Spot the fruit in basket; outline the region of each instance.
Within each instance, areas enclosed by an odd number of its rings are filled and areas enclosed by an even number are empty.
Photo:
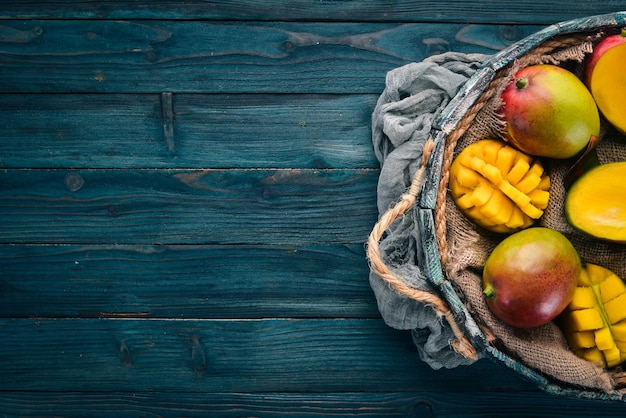
[[[595,101],[583,82],[568,70],[555,65],[541,64],[523,68],[516,73],[513,80],[507,85],[502,95],[503,105],[502,114],[506,124],[505,138],[515,147],[531,155],[560,159],[572,157],[582,150],[587,144],[592,136],[599,136],[600,126],[600,117]]]
[[[626,360],[626,285],[614,272],[601,266],[588,263],[581,272],[572,300],[559,319],[560,326],[573,352],[585,359],[595,363],[602,367],[613,367]]]
[[[573,227],[591,236],[605,240],[626,244],[626,161],[603,164],[596,166],[585,173],[575,181],[567,193],[565,199],[565,214],[568,221]]]
[[[626,27],[619,34],[608,36],[596,45],[586,67],[586,82],[601,112],[611,124],[623,133],[626,133],[626,114],[624,110],[624,98],[626,98],[626,74],[623,67],[626,62]]]
[[[529,328],[545,324],[559,315],[571,301],[581,270],[581,262],[577,251],[566,237],[558,231],[543,227],[533,227],[515,233],[502,240],[489,255],[483,269],[482,284],[487,304],[492,313],[502,321],[514,327]]]
[[[484,139],[473,143],[464,148],[451,164],[449,185],[451,195],[462,212],[477,224],[493,232],[510,233],[531,226],[536,219],[540,218],[549,201],[550,178],[544,171],[541,162],[499,140]]]

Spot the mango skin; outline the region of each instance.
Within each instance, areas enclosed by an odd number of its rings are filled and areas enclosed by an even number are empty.
[[[559,315],[571,302],[582,266],[579,254],[568,239],[558,231],[543,227],[532,227],[510,235],[500,242],[490,254],[484,266],[482,279],[483,289],[488,307],[496,317],[508,325],[519,328],[531,328],[546,324]]]
[[[502,95],[504,104],[502,114],[507,126],[505,137],[513,146],[531,155],[559,159],[571,158],[584,149],[592,136],[599,136],[600,128],[600,118],[598,109],[591,94],[582,81],[566,69],[553,65],[542,64],[525,67],[517,72],[513,81],[508,84]]]

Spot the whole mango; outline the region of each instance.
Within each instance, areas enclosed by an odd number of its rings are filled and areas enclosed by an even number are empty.
[[[511,82],[507,85],[502,95],[503,105],[502,113],[506,126],[506,139],[515,147],[531,155],[560,159],[572,157],[585,148],[592,136],[599,137],[600,127],[599,111],[591,94],[582,81],[569,71],[556,65],[543,64],[526,67],[518,71]]]
[[[556,230],[543,227],[532,227],[515,233],[502,240],[489,255],[483,269],[482,283],[487,305],[494,315],[502,321],[514,327],[529,328],[543,325],[557,317],[571,301],[581,270],[581,261],[577,251],[566,237]]]

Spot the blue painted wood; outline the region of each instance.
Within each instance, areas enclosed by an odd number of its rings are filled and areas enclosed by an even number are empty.
[[[110,245],[0,245],[0,317],[62,317],[85,318],[111,317],[158,318],[314,318],[380,318],[367,280],[368,270],[362,245],[316,245],[312,246],[226,245],[205,246],[201,245]]]
[[[384,87],[384,74],[395,67],[446,51],[492,53],[537,30],[540,26],[521,26],[515,31],[503,31],[499,26],[484,26],[481,31],[467,31],[467,24],[426,24],[337,23],[328,25],[311,23],[255,23],[188,21],[33,20],[0,21],[0,29],[6,33],[0,56],[0,91],[21,93],[60,92],[102,93],[119,92],[152,93],[170,92],[179,93],[354,93],[379,94]]]
[[[141,170],[10,170],[0,171],[0,243],[113,244],[268,244],[291,245],[328,243],[339,244],[360,244],[364,242],[377,216],[375,193],[378,171],[370,169],[317,170],[305,169],[269,169]]]
[[[613,12],[623,5],[620,1],[600,0],[592,2],[574,2],[563,0],[553,0],[538,11],[536,2],[532,0],[486,0],[480,2],[480,7],[476,7],[476,2],[468,1],[443,2],[434,0],[403,0],[391,2],[379,2],[374,0],[321,2],[314,0],[268,1],[261,3],[254,1],[233,1],[223,0],[207,2],[198,0],[186,2],[182,5],[176,1],[95,1],[69,2],[62,0],[23,0],[19,2],[5,1],[0,10],[0,17],[31,19],[35,18],[120,19],[191,19],[288,21],[292,20],[315,21],[378,21],[443,22],[477,22],[545,24],[597,14]]]
[[[173,416],[202,417],[212,416],[230,418],[246,416],[273,418],[277,416],[293,418],[342,417],[400,417],[404,418],[473,417],[550,418],[613,418],[622,416],[624,409],[620,404],[577,399],[571,399],[566,402],[556,401],[554,396],[535,392],[513,391],[508,388],[495,388],[484,392],[455,393],[453,397],[444,392],[432,391],[408,392],[376,392],[270,393],[180,393],[158,392],[133,393],[123,392],[39,392],[0,392],[0,412],[8,416],[33,417],[51,416],[78,417],[127,417],[132,418],[143,415],[163,417]]]
[[[378,95],[276,95],[254,94],[232,95],[176,94],[171,96],[171,135],[166,138],[163,114],[164,102],[160,94],[2,94],[0,98],[0,129],[4,136],[0,144],[0,166],[4,168],[324,168],[377,168],[370,136],[370,121]]]
[[[557,0],[540,8],[530,0],[473,2],[425,1],[374,2],[289,0],[285,2],[123,1],[78,2],[0,1],[0,330],[0,416],[408,416],[564,416],[621,416],[624,404],[551,396],[507,368],[488,360],[452,370],[433,370],[420,361],[409,334],[392,330],[380,320],[369,285],[363,243],[376,219],[377,166],[370,144],[370,115],[389,69],[444,51],[493,53],[555,21],[612,11],[623,5],[608,1],[574,3]]]
[[[488,360],[481,362],[477,368],[465,367],[453,370],[434,370],[419,360],[415,348],[406,333],[390,329],[380,319],[272,319],[211,320],[166,318],[162,319],[12,318],[0,320],[0,329],[12,331],[4,334],[1,363],[0,391],[54,391],[73,392],[132,391],[253,393],[266,392],[392,392],[396,391],[470,393],[514,385],[518,389],[533,390],[529,383],[518,384],[518,377],[510,371]],[[481,381],[475,379],[482,374],[491,374],[490,379]]]

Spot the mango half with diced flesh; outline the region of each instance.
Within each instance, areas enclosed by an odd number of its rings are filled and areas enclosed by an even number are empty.
[[[491,231],[502,233],[511,233],[531,226],[535,220],[541,217],[549,199],[550,180],[540,161],[498,140],[490,139],[483,139],[469,145],[461,151],[451,164],[449,186],[451,195],[456,204],[465,215],[477,224]]]
[[[601,266],[587,263],[582,270],[571,302],[562,314],[561,325],[565,336],[573,352],[579,356],[604,368],[608,368],[618,365],[626,360],[626,285],[614,272]]]
[[[565,200],[565,214],[568,221],[573,227],[591,236],[608,241],[626,244],[626,161],[602,164],[591,169],[576,180],[567,193]]]

